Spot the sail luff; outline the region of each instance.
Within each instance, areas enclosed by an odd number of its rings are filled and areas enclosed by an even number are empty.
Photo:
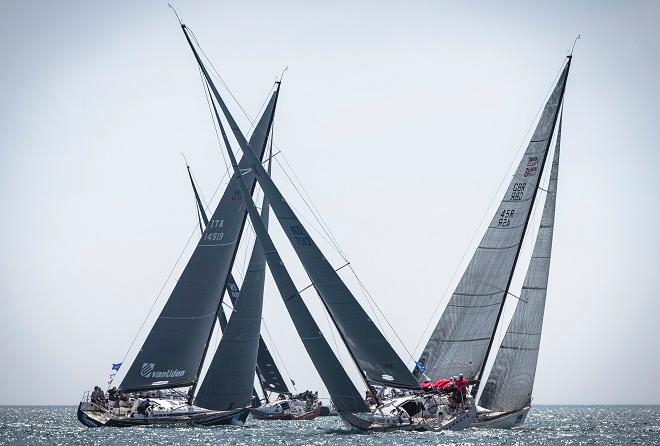
[[[547,195],[536,239],[518,303],[501,344],[480,398],[480,406],[495,411],[511,411],[520,409],[530,404],[537,363],[544,315],[552,248],[558,180],[562,118],[560,118],[556,136],[555,151],[551,168],[547,191]]]
[[[462,373],[469,379],[473,380],[481,377],[508,291],[536,195],[540,173],[544,166],[565,88],[570,64],[569,58],[548,100],[524,155],[491,222],[447,305],[418,362],[425,368],[425,374],[433,379],[446,377]]]
[[[325,257],[293,211],[256,157],[251,147],[244,137],[220,95],[186,32],[186,26],[182,25],[186,38],[211,89],[244,155],[252,160],[252,167],[265,195],[269,196],[272,208],[289,240],[320,296],[331,313],[339,331],[343,334],[347,347],[358,362],[359,369],[366,374],[369,383],[402,388],[418,389],[419,385],[415,378],[346,286],[332,266]]]
[[[262,246],[267,263],[298,334],[309,356],[327,388],[337,410],[341,413],[355,413],[368,411],[369,409],[324,337],[301,297],[266,229],[259,217],[256,206],[250,196],[246,195],[248,199],[247,208],[253,227]],[[235,175],[241,187],[245,190],[242,178],[242,172],[237,164],[221,122],[218,115],[218,121],[226,148],[234,168]]]

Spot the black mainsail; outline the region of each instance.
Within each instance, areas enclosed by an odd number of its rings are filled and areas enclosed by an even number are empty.
[[[501,203],[446,307],[419,360],[427,376],[434,379],[463,374],[469,379],[480,379],[489,353],[512,278],[535,198],[563,97],[571,61],[569,57],[549,99],[545,106],[534,133]]]
[[[356,413],[368,411],[369,409],[334,353],[302,299],[281,258],[268,233],[267,229],[260,218],[254,201],[250,197],[248,203],[248,213],[257,237],[261,244],[269,268],[300,338],[306,350],[328,390],[336,409],[341,413]],[[244,192],[247,190],[242,178],[243,174],[233,154],[223,126],[219,116],[216,110],[216,116],[226,148],[234,168],[235,177],[240,183]],[[213,89],[211,80],[207,80]]]
[[[290,392],[262,336],[259,336],[259,342],[256,372],[264,393],[264,397],[267,397],[266,391],[286,394]],[[204,228],[208,224],[208,220],[193,178],[189,166],[187,166],[189,176],[196,200],[200,229],[203,233]],[[232,305],[235,306],[240,293],[240,289],[232,274],[230,273],[227,284],[227,292],[230,298]],[[219,321],[221,330],[223,333],[227,324],[227,319],[224,311],[220,311],[220,319]],[[264,273],[260,287],[262,295],[265,281],[265,275]],[[252,256],[263,256],[262,251],[253,251]],[[272,158],[272,140],[271,147],[270,158]],[[269,173],[270,171],[271,159],[269,159]],[[250,278],[250,281],[259,279],[254,279]],[[257,395],[255,390],[253,395]],[[249,269],[248,272],[253,271]]]
[[[265,195],[269,197],[272,209],[323,302],[351,354],[368,383],[401,388],[418,389],[419,385],[415,378],[373,322],[330,264],[270,178],[253,151],[252,147],[244,137],[214,85],[189,36],[186,26],[181,26],[200,68],[206,79],[245,157],[252,159],[251,167],[255,172],[260,185]]]
[[[560,152],[561,122],[560,118],[556,139],[555,149],[548,186],[546,199],[537,236],[519,300],[480,397],[480,406],[494,411],[512,411],[520,409],[530,404],[538,357],[546,298],[552,247]]]
[[[266,264],[258,238],[254,244],[247,271],[238,297],[234,302],[234,308],[205,377],[194,400],[196,405],[210,409],[225,410],[250,405],[253,394],[254,372],[256,367],[260,336]],[[261,216],[264,226],[268,221],[268,203],[264,197]]]
[[[119,387],[123,391],[191,386],[197,382],[214,324],[220,310],[221,300],[244,226],[246,215],[244,198],[236,181],[232,180],[228,185],[185,268],[164,307]],[[275,109],[278,91],[275,90],[250,139],[257,151],[260,160],[265,152],[267,138]],[[248,190],[253,190],[256,184],[254,176],[250,171],[242,178],[248,185]],[[241,161],[241,167],[246,170],[252,162],[244,157]]]
[[[261,335],[259,341],[256,372],[265,396],[266,391],[281,393],[290,393],[288,388],[277,367]],[[208,223],[208,219],[189,166],[187,166],[189,178],[192,186],[196,201],[200,230],[203,233],[205,227]],[[227,284],[227,294],[229,295],[232,305],[236,306],[237,299],[240,294],[240,289],[232,274],[230,273]],[[256,287],[263,295],[263,283],[265,280],[265,274],[263,274],[261,279],[251,277],[254,274],[260,275],[259,269],[249,268],[245,279],[249,282],[261,280],[262,283]],[[224,332],[228,322],[224,311],[220,311],[219,320],[221,332]],[[251,256],[264,256],[260,250],[253,251]],[[259,399],[257,392],[253,389],[253,395]],[[271,143],[271,153],[270,158],[272,158],[272,140]],[[269,158],[269,173],[271,162]]]

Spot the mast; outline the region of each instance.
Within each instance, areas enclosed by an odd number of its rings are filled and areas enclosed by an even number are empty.
[[[481,365],[476,380],[480,381],[484,373],[488,358],[490,354],[506,300],[511,284],[523,243],[518,244],[513,264],[514,266],[510,272],[502,301],[497,315],[495,324]],[[572,55],[568,55],[565,71],[567,72],[562,86],[559,103],[557,106],[558,110],[562,105],[568,75],[572,59]],[[530,212],[527,213],[523,228],[523,235],[526,233],[532,212],[531,212],[538,194],[538,185],[531,198]],[[539,177],[539,182],[546,163],[548,153],[546,149],[542,160]],[[553,132],[554,131],[559,114],[558,112],[554,114],[552,125]],[[481,383],[477,383],[472,391],[475,396]]]

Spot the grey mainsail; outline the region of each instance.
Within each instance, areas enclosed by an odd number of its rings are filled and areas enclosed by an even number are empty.
[[[480,406],[495,411],[515,411],[530,404],[538,357],[546,298],[552,247],[560,151],[561,117],[556,138],[555,149],[544,208],[537,236],[519,300],[480,398]]]
[[[256,172],[258,181],[265,195],[269,197],[272,209],[329,313],[367,382],[394,387],[416,389],[420,387],[415,378],[355,298],[313,240],[256,157],[250,144],[246,140],[214,85],[186,32],[186,38],[211,89],[244,155],[252,160],[251,168]],[[185,33],[187,28],[182,24]]]
[[[305,304],[300,295],[268,233],[267,229],[259,217],[256,206],[250,196],[245,193],[246,187],[242,181],[242,171],[237,164],[219,116],[217,118],[226,148],[234,168],[235,176],[240,183],[246,196],[250,197],[247,204],[249,216],[258,239],[262,245],[269,268],[300,338],[309,356],[327,388],[331,396],[334,405],[340,413],[356,413],[368,411],[369,409],[329,345]]]
[[[535,198],[540,177],[547,155],[564,92],[570,65],[570,56],[546,104],[531,140],[509,185],[502,201],[444,311],[419,360],[427,376],[434,379],[463,374],[469,379],[480,379],[508,290]]]
[[[238,297],[234,302],[234,308],[205,377],[195,398],[195,404],[209,409],[224,410],[250,405],[253,394],[254,373],[256,366],[260,335],[266,265],[262,247],[257,238],[254,244],[247,271]],[[261,216],[264,225],[268,225],[268,203],[264,197]]]
[[[220,308],[220,302],[235,255],[246,217],[245,202],[236,181],[232,180],[228,185],[184,270],[136,357],[120,385],[120,389],[125,391],[147,389],[181,387],[192,385],[197,381],[202,361],[207,349],[212,329]],[[277,90],[272,96],[250,139],[260,160],[263,156],[277,100]],[[242,177],[251,191],[255,186],[255,176],[251,172]],[[245,170],[252,162],[244,157],[240,164]]]

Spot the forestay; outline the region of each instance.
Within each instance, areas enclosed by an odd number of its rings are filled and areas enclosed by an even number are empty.
[[[555,150],[544,208],[539,229],[519,300],[513,316],[502,342],[480,399],[480,406],[495,411],[512,411],[522,408],[530,403],[537,364],[543,320],[547,290],[553,235],[560,151],[561,123],[560,119],[556,139]]]
[[[486,231],[428,342],[419,360],[425,369],[425,374],[432,379],[447,377],[462,373],[471,380],[480,376],[511,279],[529,217],[537,192],[540,175],[544,165],[563,95],[570,65],[570,57],[546,105],[534,133],[501,203]]]
[[[120,390],[132,390],[181,387],[193,384],[197,380],[199,369],[216,316],[245,221],[245,201],[235,180],[231,180],[176,285],[121,384]],[[271,98],[250,139],[259,159],[263,157],[265,146],[277,100],[277,90]],[[254,174],[248,172],[243,178],[251,191],[255,186]],[[244,156],[239,165],[246,169],[251,164]]]

